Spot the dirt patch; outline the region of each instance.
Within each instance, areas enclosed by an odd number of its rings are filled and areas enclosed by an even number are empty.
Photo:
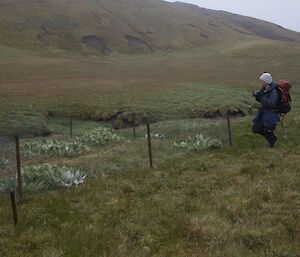
[[[151,51],[153,51],[153,48],[144,40],[140,38],[134,36],[128,35],[126,35],[125,38],[127,41],[129,46],[140,46],[148,48]]]
[[[209,39],[209,36],[207,34],[203,33],[201,33],[200,36],[201,37],[205,39]]]
[[[99,50],[104,54],[107,54],[112,52],[110,48],[106,44],[104,39],[94,35],[90,35],[88,36],[82,37],[82,43],[86,45],[89,48],[91,48]]]

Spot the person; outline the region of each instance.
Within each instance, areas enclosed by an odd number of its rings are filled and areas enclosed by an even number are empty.
[[[253,125],[252,129],[254,133],[260,134],[266,138],[268,144],[266,145],[270,148],[274,148],[277,138],[274,133],[278,120],[279,122],[278,103],[279,97],[277,89],[277,84],[273,81],[272,74],[265,72],[259,77],[262,87],[260,90],[254,92],[253,95],[260,104],[261,102],[261,107],[256,115],[255,119],[253,121]]]

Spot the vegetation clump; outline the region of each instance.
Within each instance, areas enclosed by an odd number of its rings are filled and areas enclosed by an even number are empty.
[[[176,142],[173,144],[177,147],[187,149],[187,150],[198,151],[208,150],[220,148],[222,147],[222,142],[219,140],[210,138],[210,137],[205,138],[203,135],[204,134],[198,134],[193,137],[189,137],[185,140],[180,142]]]
[[[22,145],[21,150],[24,156],[26,157],[42,155],[54,156],[56,155],[70,157],[79,155],[90,151],[91,149],[90,147],[78,141],[78,140],[70,142],[61,141],[53,139],[38,139],[31,142],[27,142]]]
[[[52,190],[62,187],[70,187],[74,185],[78,185],[84,182],[86,175],[83,175],[82,171],[74,168],[64,167],[66,166],[60,167],[56,165],[44,164],[43,165],[27,166],[22,169],[23,187],[24,191],[29,192],[36,192]],[[16,188],[16,177],[8,177],[0,182],[0,193],[8,193]]]
[[[155,139],[164,140],[166,139],[166,136],[163,134],[159,132],[154,132],[150,134],[151,138]],[[146,133],[145,138],[148,138],[148,136]]]
[[[3,158],[1,159],[0,160],[0,171],[3,170],[4,170],[7,165],[9,161],[7,159]]]
[[[107,145],[118,142],[122,139],[109,128],[100,127],[93,130],[87,132],[81,136],[72,141],[68,141],[53,139],[37,139],[30,142],[27,142],[22,145],[21,150],[25,157],[29,157],[41,155],[55,156],[59,156],[72,157],[87,153],[92,150],[92,147],[101,145],[102,146]]]
[[[110,129],[109,128],[101,127],[100,127],[88,132],[87,132],[80,138],[79,139],[81,142],[90,146],[104,145],[108,145],[108,144],[120,142],[121,138],[115,133]]]

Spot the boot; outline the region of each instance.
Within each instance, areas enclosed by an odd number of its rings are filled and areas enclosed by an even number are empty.
[[[269,140],[268,143],[267,147],[268,145],[268,148],[275,148],[276,140],[277,142],[277,138],[278,137],[274,136],[273,140]]]

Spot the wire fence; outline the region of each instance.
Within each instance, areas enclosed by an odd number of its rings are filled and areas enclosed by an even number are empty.
[[[147,139],[149,164],[151,169],[162,164],[173,156],[177,154],[178,147],[184,150],[205,150],[217,147],[232,146],[231,123],[229,114],[227,117],[208,121],[203,119],[196,120],[176,121],[168,121],[150,124],[148,118],[144,124],[140,124],[140,126],[136,126],[135,121],[132,125],[132,137],[137,139],[143,137]],[[0,136],[0,193],[11,200],[13,219],[16,226],[18,223],[18,218],[16,200],[17,197],[18,202],[22,202],[23,180],[21,173],[20,149],[19,136]],[[125,158],[131,159],[131,155],[140,156],[139,161],[145,161],[146,157],[143,153],[146,149],[141,149],[142,145],[137,145],[136,153],[129,153]],[[71,117],[68,124],[69,126],[69,136],[72,141],[74,121]],[[121,157],[120,165],[126,165],[128,161]],[[85,131],[85,128],[80,128],[81,132]]]

